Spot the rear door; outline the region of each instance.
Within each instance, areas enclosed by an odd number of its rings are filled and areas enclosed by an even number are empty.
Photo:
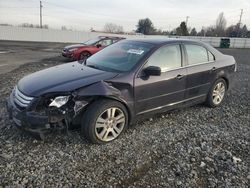
[[[179,44],[170,44],[172,45],[167,45],[160,48],[153,53],[144,67],[145,68],[149,66],[155,66],[160,67],[162,72],[160,76],[151,76],[147,77],[142,74],[135,78],[135,90],[136,110],[136,114],[142,114],[164,108],[170,107],[184,99],[186,82],[186,70],[183,66],[182,61],[182,53],[181,48]]]
[[[203,46],[195,43],[186,43],[188,44],[184,44],[184,49],[186,57],[187,63],[186,68],[187,66],[187,87],[185,99],[200,97],[205,96],[208,92],[211,86],[213,79],[215,75],[216,68],[214,55]]]

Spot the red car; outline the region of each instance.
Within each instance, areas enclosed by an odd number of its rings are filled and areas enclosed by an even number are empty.
[[[80,44],[78,44],[67,46],[63,49],[62,53],[62,57],[63,56],[71,60],[84,60],[86,59],[97,52],[110,45],[120,40],[124,39],[126,38],[117,37],[103,36],[99,36],[99,37],[92,39]]]

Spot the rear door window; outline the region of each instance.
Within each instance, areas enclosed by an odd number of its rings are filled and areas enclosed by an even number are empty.
[[[207,49],[201,46],[197,45],[190,44],[186,44],[185,46],[188,58],[188,63],[189,65],[193,65],[202,63],[206,63],[206,62],[210,61],[209,58],[208,52]],[[212,58],[211,56],[210,58]]]

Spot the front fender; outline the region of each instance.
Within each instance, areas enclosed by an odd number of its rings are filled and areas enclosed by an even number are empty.
[[[79,89],[77,92],[77,96],[81,97],[98,96],[117,96],[117,97],[121,95],[121,92],[117,89],[115,88],[111,85],[103,81],[102,81],[95,83],[83,88]]]
[[[83,88],[78,89],[75,94],[74,94],[76,98],[81,99],[90,98],[94,100],[98,98],[106,98],[116,100],[124,104],[128,111],[130,118],[131,121],[129,122],[134,121],[131,119],[134,119],[133,106],[133,102],[125,96],[128,92],[123,90],[121,91],[117,88],[112,85],[112,83],[103,81],[100,81]]]

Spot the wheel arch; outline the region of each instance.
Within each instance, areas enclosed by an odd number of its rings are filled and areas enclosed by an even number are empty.
[[[120,103],[126,108],[128,116],[128,124],[129,126],[132,121],[133,116],[131,115],[133,114],[132,111],[128,105],[125,101],[119,98],[112,96],[103,96],[99,95],[101,96],[96,96],[94,100],[93,98],[93,102],[97,100],[106,100],[104,99],[109,100],[111,100],[116,101]]]
[[[89,50],[85,50],[85,49],[81,51],[80,50],[78,57],[79,60],[81,55],[81,54],[85,52],[89,53],[91,56],[92,54]]]
[[[229,87],[229,83],[230,85],[228,75],[226,71],[222,70],[218,72],[215,80],[213,81],[215,82],[219,79],[223,79],[226,83],[226,88],[228,91]]]
[[[225,80],[226,84],[226,88],[228,91],[229,87],[229,79],[225,76],[223,76],[219,78],[218,79],[222,78],[221,79]]]

